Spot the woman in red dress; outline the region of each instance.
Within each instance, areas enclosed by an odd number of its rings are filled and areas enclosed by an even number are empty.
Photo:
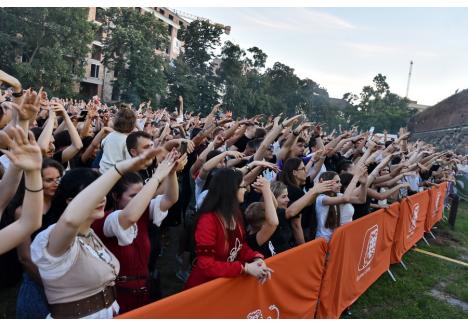
[[[240,171],[227,168],[221,168],[213,173],[206,196],[200,209],[195,231],[196,255],[196,263],[185,286],[186,289],[199,285],[219,277],[235,277],[244,273],[258,278],[262,283],[271,278],[271,269],[267,267],[263,259],[263,255],[251,249],[246,242],[243,221],[239,206],[243,201],[247,185],[243,184],[243,176]]]
[[[148,265],[150,254],[150,241],[148,233],[148,228],[151,223],[159,226],[167,214],[168,209],[178,200],[178,186],[176,173],[179,168],[183,168],[186,162],[186,154],[175,162],[175,154],[171,152],[158,166],[152,177],[143,186],[143,181],[139,174],[135,173],[125,174],[122,178],[109,193],[109,201],[112,207],[104,219],[96,221],[92,226],[103,242],[117,258],[120,263],[120,272],[116,280],[117,300],[120,306],[120,314],[138,308],[151,302],[150,294]]]

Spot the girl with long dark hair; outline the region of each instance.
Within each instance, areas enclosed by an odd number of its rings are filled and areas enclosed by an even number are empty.
[[[315,237],[322,237],[329,241],[335,229],[341,225],[340,216],[340,205],[352,202],[361,202],[362,199],[353,194],[360,177],[367,173],[367,167],[361,163],[354,171],[352,180],[349,183],[344,194],[340,193],[341,187],[341,181],[339,176],[336,172],[332,171],[323,172],[320,176],[320,181],[333,181],[332,188],[331,190],[322,194],[317,197],[316,202],[317,232]]]
[[[239,207],[243,200],[248,185],[243,184],[243,177],[240,171],[228,168],[221,168],[213,173],[206,196],[198,213],[195,232],[196,253],[197,259],[194,267],[185,286],[186,289],[193,287],[219,277],[235,277],[244,273],[255,277],[263,282],[270,278],[272,270],[267,267],[263,260],[263,255],[252,250],[245,241],[245,232],[241,212]]]

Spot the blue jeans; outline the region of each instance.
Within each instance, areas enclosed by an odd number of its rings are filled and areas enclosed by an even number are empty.
[[[23,280],[18,294],[16,308],[16,318],[23,319],[44,319],[49,313],[47,300],[45,295],[44,290],[41,285],[37,284],[27,273],[23,273]]]

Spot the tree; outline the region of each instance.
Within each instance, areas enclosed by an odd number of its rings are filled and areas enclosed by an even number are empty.
[[[184,52],[168,66],[166,73],[169,87],[169,93],[163,102],[166,106],[173,107],[176,103],[176,99],[181,94],[184,98],[184,106],[188,109],[198,112],[207,113],[211,110],[213,105],[219,101],[219,94],[213,64],[214,55],[213,50],[220,45],[220,37],[223,31],[219,26],[212,25],[208,21],[196,20],[189,24],[187,28],[182,28],[178,37],[184,44]]]
[[[350,125],[356,124],[362,129],[366,130],[373,126],[380,131],[386,129],[391,132],[396,133],[401,126],[405,126],[409,120],[416,112],[409,108],[406,99],[400,97],[396,94],[390,92],[390,87],[386,81],[386,77],[379,73],[373,80],[373,85],[368,86],[364,86],[359,96],[351,93],[344,94],[343,99],[350,104],[347,108],[345,114]]]
[[[165,50],[168,41],[167,30],[162,23],[153,15],[147,12],[141,13],[137,10],[132,8],[109,8],[104,13],[107,23],[104,28],[108,32],[108,36],[104,41],[104,65],[113,70],[117,78],[112,84],[120,91],[122,100],[131,102],[137,105],[142,101],[151,100],[156,103],[158,96],[165,94],[167,86],[164,73],[164,62],[162,57],[156,53],[155,49]]]
[[[43,86],[46,91],[57,96],[68,97],[73,95],[73,85],[84,76],[84,67],[86,60],[86,56],[90,51],[89,46],[94,36],[94,25],[87,20],[87,8],[40,8],[0,8],[0,65],[4,70],[18,78],[25,88],[29,87],[38,88]]]

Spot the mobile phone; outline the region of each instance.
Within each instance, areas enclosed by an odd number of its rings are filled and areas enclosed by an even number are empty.
[[[368,140],[370,140],[372,138],[375,128],[373,125],[372,127],[370,127],[369,131],[369,135]]]
[[[186,153],[187,149],[187,142],[183,141],[180,146],[179,151],[180,154],[182,155]]]

